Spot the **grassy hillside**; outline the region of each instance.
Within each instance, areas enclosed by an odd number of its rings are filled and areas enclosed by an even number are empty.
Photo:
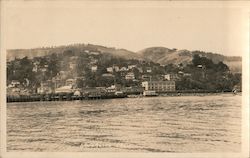
[[[113,56],[120,57],[126,59],[137,59],[151,61],[161,64],[161,65],[174,64],[176,65],[181,63],[185,65],[191,62],[193,55],[198,54],[206,57],[212,60],[213,62],[218,63],[219,61],[223,61],[225,63],[229,66],[231,71],[236,72],[241,72],[242,69],[241,64],[242,60],[241,57],[234,57],[221,55],[219,54],[203,52],[204,51],[193,51],[185,50],[171,49],[163,47],[153,47],[144,49],[136,53],[125,49],[119,49],[112,47],[107,47],[98,45],[88,44],[73,44],[75,45],[70,45],[54,47],[39,48],[29,49],[15,49],[7,51],[7,60],[10,61],[16,58],[22,58],[26,56],[31,59],[35,57],[39,57],[44,56],[51,54],[56,54],[66,52],[71,52],[77,54],[84,52],[88,52],[109,54]]]
[[[108,47],[101,46],[97,45],[87,44],[75,44],[73,45],[64,46],[52,47],[41,48],[27,49],[15,49],[7,50],[7,59],[8,61],[13,60],[16,58],[22,58],[26,56],[31,59],[35,57],[39,57],[48,55],[54,53],[59,54],[57,53],[62,53],[66,51],[70,51],[73,53],[79,53],[87,51],[91,52],[100,53],[108,53],[114,56],[121,57],[127,59],[131,59],[135,58],[137,59],[141,57],[137,54],[133,52],[129,51],[125,49],[119,49]]]
[[[173,64],[178,64],[183,63],[184,65],[190,63],[192,60],[193,55],[198,54],[202,56],[206,57],[210,59],[215,63],[217,63],[221,61],[225,63],[229,66],[231,71],[236,72],[241,72],[241,64],[242,60],[241,57],[236,57],[220,55],[221,54],[210,53],[199,51],[193,51],[183,50],[171,49],[163,47],[150,47],[152,48],[147,48],[137,53],[141,55],[141,57],[149,61],[153,61],[154,62],[162,64],[160,65]]]

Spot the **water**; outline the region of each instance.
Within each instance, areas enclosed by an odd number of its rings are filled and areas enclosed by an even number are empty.
[[[72,152],[78,151],[91,152],[157,152],[240,152],[241,140],[241,96],[228,95],[201,96],[136,98],[101,100],[62,102],[44,102],[22,103],[7,103],[7,151],[59,151]]]

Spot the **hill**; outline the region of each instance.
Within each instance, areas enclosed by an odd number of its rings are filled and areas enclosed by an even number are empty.
[[[181,63],[185,65],[191,63],[194,54],[198,54],[205,57],[210,58],[213,62],[217,63],[221,61],[227,64],[232,72],[241,72],[242,68],[242,61],[241,57],[226,56],[218,54],[205,52],[201,51],[193,51],[185,50],[171,49],[163,47],[153,47],[144,49],[138,52],[134,52],[124,49],[119,49],[112,47],[107,47],[98,45],[88,44],[74,44],[72,45],[61,46],[53,47],[49,47],[29,49],[13,49],[7,50],[7,61],[15,60],[13,59],[18,58],[22,58],[26,56],[30,59],[37,57],[46,56],[52,54],[59,54],[65,52],[69,52],[77,54],[84,52],[97,53],[109,54],[113,56],[122,58],[127,59],[136,59],[150,61],[161,64],[162,65],[173,64],[177,65]]]
[[[30,59],[34,58],[35,57],[39,57],[44,56],[55,53],[58,54],[62,53],[66,51],[69,51],[73,53],[79,53],[89,51],[87,52],[102,53],[107,53],[112,55],[115,56],[127,59],[139,59],[140,57],[139,55],[131,51],[129,51],[125,49],[117,49],[113,47],[107,47],[98,45],[88,44],[73,44],[75,45],[71,45],[54,47],[37,48],[31,49],[11,49],[7,50],[7,61],[10,61],[15,59],[16,58],[22,58],[26,56]]]
[[[174,64],[176,65],[181,63],[185,65],[191,63],[193,55],[198,54],[198,55],[206,57],[210,59],[215,63],[217,63],[221,61],[225,63],[229,66],[231,71],[236,72],[241,72],[242,68],[241,65],[242,61],[241,57],[227,56],[222,55],[213,53],[209,53],[201,51],[195,51],[183,50],[171,49],[163,47],[152,47],[141,50],[137,53],[143,58],[148,61],[152,61],[161,64],[161,65]]]

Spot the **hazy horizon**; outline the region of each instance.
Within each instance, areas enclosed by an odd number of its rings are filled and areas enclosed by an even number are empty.
[[[245,20],[241,9],[236,7],[187,7],[178,5],[168,2],[116,2],[67,2],[63,3],[57,2],[49,3],[51,2],[29,2],[17,3],[19,2],[6,3],[4,7],[4,30],[5,48],[10,49],[27,49],[56,46],[69,45],[80,43],[81,44],[91,44],[100,45],[108,47],[114,47],[118,49],[125,49],[136,52],[149,47],[156,47],[160,46],[172,49],[175,48],[179,50],[186,49],[191,51],[197,50],[230,56],[242,56],[246,50],[245,48],[246,42],[243,36],[245,32]]]

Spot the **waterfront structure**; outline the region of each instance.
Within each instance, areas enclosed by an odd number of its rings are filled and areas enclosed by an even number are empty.
[[[66,82],[66,86],[75,86],[76,84],[76,79],[67,79]]]
[[[106,88],[106,91],[109,92],[115,92],[116,90],[116,86],[115,85],[111,85],[111,86]]]
[[[55,93],[57,94],[58,93],[73,93],[74,91],[72,87],[73,86],[68,85],[70,86],[66,86],[60,87],[55,89]]]
[[[176,90],[175,85],[175,81],[145,81],[143,82],[142,83],[142,87],[144,87],[144,90],[147,91],[165,92],[172,92]]]
[[[143,96],[158,96],[158,93],[157,95],[156,91],[144,91],[143,94]]]
[[[52,93],[52,89],[48,82],[41,82],[40,87],[37,88],[37,93],[40,94],[45,94]]]

